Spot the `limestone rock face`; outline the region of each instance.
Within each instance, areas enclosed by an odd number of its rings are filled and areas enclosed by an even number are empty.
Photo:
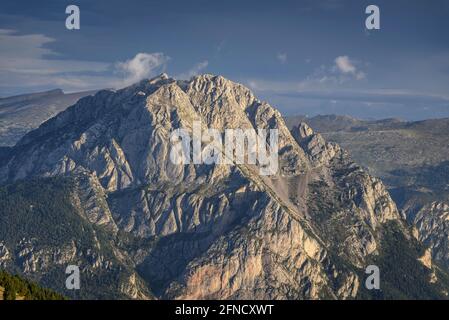
[[[299,126],[293,128],[292,133],[298,142],[308,154],[311,162],[315,165],[321,165],[328,164],[331,159],[341,152],[340,146],[331,143],[327,143],[324,139],[320,134],[316,134],[306,123],[300,123]]]
[[[10,258],[10,254],[8,249],[4,243],[0,242],[0,266],[5,265],[6,263]]]
[[[178,81],[163,75],[117,91],[103,91],[85,98],[23,137],[0,167],[0,182],[11,182],[32,177],[64,176],[75,178],[77,192],[72,198],[90,224],[103,227],[114,237],[121,231],[149,246],[132,245],[126,254],[116,246],[114,253],[117,259],[127,260],[147,283],[156,297],[182,299],[345,299],[356,297],[362,281],[356,271],[367,266],[369,257],[378,254],[380,236],[377,231],[384,223],[393,220],[402,221],[394,203],[380,181],[372,177],[354,163],[338,145],[328,143],[304,123],[290,133],[279,112],[267,103],[258,100],[247,88],[219,76],[200,75],[189,81]],[[181,127],[191,132],[194,121],[200,121],[203,127],[218,129],[222,136],[226,129],[277,129],[279,133],[279,167],[275,175],[260,175],[261,164],[194,164],[176,165],[170,159],[170,134]],[[77,251],[51,252],[36,252],[24,245],[19,255],[26,271],[43,270],[49,255],[59,255],[61,261]],[[152,298],[151,294],[142,289],[143,282],[132,273],[120,289],[132,298]],[[107,261],[95,255],[91,268],[107,268]]]
[[[437,201],[421,206],[417,212],[409,217],[416,228],[417,238],[429,247],[431,255],[435,260],[440,261],[447,267],[449,267],[449,235],[446,230],[449,230],[449,204],[445,202],[435,202]]]
[[[132,299],[145,300],[151,300],[155,298],[149,293],[147,288],[143,281],[137,277],[137,275],[133,273],[128,277],[127,281],[121,284],[120,291],[126,295],[128,297]]]
[[[77,250],[74,244],[67,245],[60,248],[36,248],[34,241],[29,239],[23,239],[18,246],[17,259],[24,273],[33,273],[39,271],[41,272],[47,270],[55,265],[63,265],[74,259],[77,254]]]
[[[429,249],[427,249],[422,257],[419,259],[423,265],[429,269],[432,269],[432,263],[431,250]]]

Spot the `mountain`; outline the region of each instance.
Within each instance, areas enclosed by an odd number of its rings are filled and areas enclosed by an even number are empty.
[[[89,91],[66,94],[60,89],[56,89],[48,91],[30,94],[27,94],[4,98],[0,98],[0,147],[12,146],[27,132],[38,127],[43,122],[54,116],[61,111],[65,110],[69,106],[73,104],[82,97],[96,93],[93,91]]]
[[[434,119],[415,122],[409,122],[391,119],[372,121],[364,121],[342,116],[319,116],[305,119],[305,120],[330,141],[336,142],[349,152],[356,162],[369,169],[371,173],[381,178],[385,183],[404,217],[416,228],[415,232],[420,241],[431,248],[433,258],[449,268],[449,158],[449,146],[447,137],[449,136],[449,119]],[[304,120],[304,116],[287,119],[292,129],[294,124]],[[342,119],[352,119],[346,122]]]
[[[15,270],[73,298],[200,299],[343,299],[366,298],[447,298],[449,283],[446,272],[430,259],[425,249],[415,238],[380,180],[370,175],[353,161],[337,144],[328,143],[304,122],[289,130],[279,112],[267,103],[260,101],[246,88],[220,76],[200,75],[188,81],[178,81],[163,74],[117,91],[105,90],[84,98],[27,134],[12,148],[5,150],[0,158],[0,218],[0,263],[9,270]],[[178,129],[193,132],[194,121],[201,121],[203,128],[215,128],[223,135],[226,129],[277,129],[279,166],[275,175],[261,175],[266,163],[174,164],[170,159],[171,133]],[[64,289],[64,269],[67,264],[79,265],[82,274],[81,291],[73,292]],[[381,269],[381,290],[370,291],[365,288],[365,268],[373,263]]]
[[[339,131],[351,128],[360,126],[361,121],[355,118],[348,116],[335,115],[317,116],[310,118],[303,116],[299,115],[297,116],[290,116],[285,118],[286,125],[290,128],[292,128],[302,122],[306,123],[316,130],[321,133],[331,131]]]

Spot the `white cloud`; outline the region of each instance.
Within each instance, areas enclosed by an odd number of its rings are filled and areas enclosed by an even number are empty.
[[[156,72],[163,71],[169,58],[162,53],[139,53],[133,58],[123,62],[109,63],[95,61],[73,60],[66,59],[59,53],[47,46],[57,40],[42,34],[19,34],[14,30],[0,29],[0,85],[3,95],[15,92],[19,88],[24,91],[49,89],[50,88],[61,88],[66,91],[75,91],[91,89],[112,88],[122,87],[153,76]]]
[[[71,91],[85,89],[95,89],[107,87],[111,87],[112,82],[110,78],[105,77],[104,73],[110,69],[110,64],[101,62],[63,59],[58,52],[56,52],[45,46],[57,40],[42,34],[28,34],[22,35],[13,30],[0,29],[0,78],[0,87],[6,92],[15,90],[20,87],[23,90],[33,90],[37,89],[61,87],[66,90]]]
[[[288,57],[286,53],[278,53],[277,55],[277,59],[283,64],[284,64],[288,61],[287,60]]]
[[[355,79],[360,80],[365,78],[365,76],[364,72],[360,71],[358,71],[354,63],[349,57],[345,55],[346,56],[338,56],[335,60],[335,64],[336,70],[337,70],[343,74],[348,74],[353,75]]]
[[[301,80],[295,81],[268,81],[261,79],[248,79],[244,82],[252,89],[256,91],[263,92],[279,93],[318,92],[338,91],[342,89],[347,85],[354,86],[356,82],[360,81],[366,77],[364,72],[358,69],[359,63],[345,55],[343,56],[339,56],[334,59],[333,64],[327,65],[321,65],[315,68],[312,73],[311,73]],[[312,59],[306,59],[305,63],[311,63]]]
[[[252,89],[260,93],[293,98],[299,98],[311,100],[325,100],[333,103],[333,101],[353,101],[367,103],[385,103],[396,104],[419,103],[433,105],[447,105],[449,101],[449,95],[434,94],[427,92],[420,92],[404,89],[362,89],[335,87],[321,87],[316,85],[322,78],[315,81],[314,85],[306,80],[300,81],[273,81],[258,79],[254,79],[243,81]]]
[[[336,58],[335,57],[333,65],[320,65],[319,67],[315,68],[313,72],[300,81],[295,83],[294,85],[297,90],[311,90],[318,89],[323,90],[332,89],[336,89],[345,84],[354,84],[354,81],[359,81],[366,78],[366,74],[357,67],[358,63],[346,56],[340,56]],[[311,60],[305,62],[310,64]]]
[[[339,70],[340,71],[344,73],[355,73],[356,69],[355,67],[350,60],[348,56],[340,56],[335,59],[335,63],[337,67]]]
[[[207,67],[209,63],[208,60],[204,60],[204,61],[198,63],[194,65],[191,69],[184,73],[178,75],[174,78],[183,79],[190,79],[190,78],[199,74]]]
[[[65,72],[99,72],[106,71],[108,67],[107,63],[88,61],[58,59],[58,53],[44,46],[56,40],[41,34],[37,34],[19,35],[13,30],[0,29],[0,43],[2,44],[0,48],[0,73],[26,74],[33,75],[50,75]]]
[[[123,87],[134,83],[146,78],[149,78],[165,68],[166,64],[170,58],[162,53],[138,53],[135,57],[126,61],[116,63],[116,67],[119,72],[124,74]]]

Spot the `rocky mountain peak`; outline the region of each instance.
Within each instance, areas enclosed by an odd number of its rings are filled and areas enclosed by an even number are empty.
[[[297,132],[300,139],[304,139],[309,137],[313,135],[314,133],[313,129],[309,127],[306,123],[302,122],[298,126],[293,129],[293,132]]]
[[[126,253],[157,298],[251,298],[262,299],[331,298],[354,298],[360,290],[361,280],[358,273],[375,256],[381,253],[382,227],[392,220],[402,226],[402,221],[394,203],[380,181],[372,177],[350,160],[349,156],[336,145],[328,143],[305,124],[300,124],[291,134],[279,112],[267,103],[257,99],[248,88],[219,76],[199,75],[188,81],[178,81],[164,74],[117,91],[103,90],[92,96],[84,98],[25,136],[11,152],[11,156],[0,165],[0,181],[10,183],[33,177],[63,177],[75,181],[72,197],[82,218],[95,226],[101,226],[114,235],[121,231],[143,241],[153,241],[152,245]],[[200,121],[205,128],[215,128],[223,135],[226,129],[278,129],[278,170],[275,175],[259,175],[260,163],[207,164],[203,163],[174,164],[170,159],[170,133],[182,127],[191,133],[193,121]],[[139,296],[136,288],[125,285],[134,296]],[[117,247],[117,259],[124,259]],[[133,274],[131,283],[140,283]]]

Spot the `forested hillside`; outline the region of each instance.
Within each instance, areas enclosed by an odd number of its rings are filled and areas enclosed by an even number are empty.
[[[12,275],[0,269],[0,300],[61,300],[65,299],[63,296],[51,290],[41,287],[36,284],[16,275]]]

